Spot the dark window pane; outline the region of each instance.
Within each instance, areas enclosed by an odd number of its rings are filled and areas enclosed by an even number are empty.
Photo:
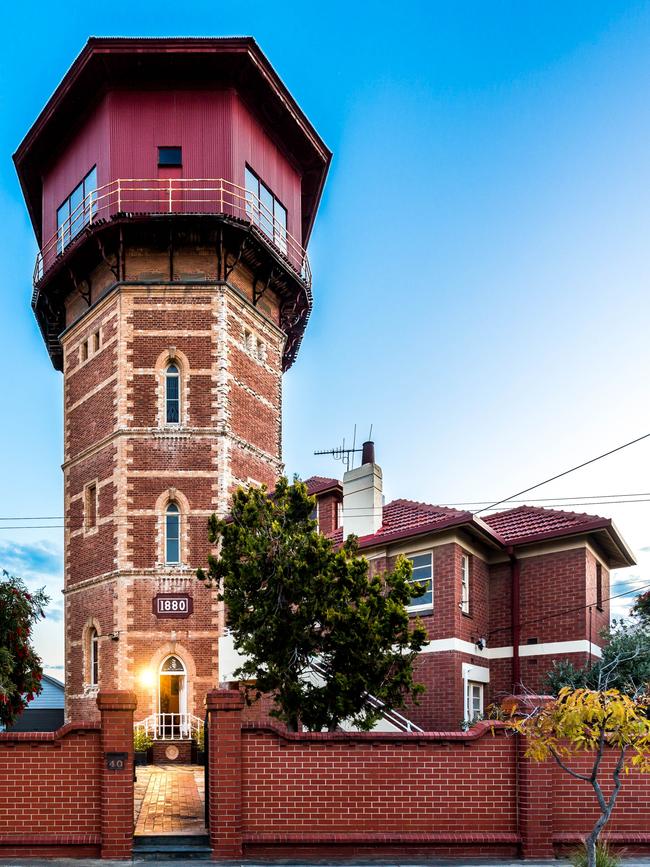
[[[97,211],[97,199],[95,193],[97,189],[97,170],[94,166],[83,181],[84,193],[84,224],[89,222],[91,211],[94,216]]]
[[[178,563],[180,559],[180,518],[177,507],[172,503],[167,509],[166,518],[166,563]]]
[[[69,242],[70,238],[70,228],[68,219],[70,211],[69,210],[70,202],[68,198],[57,210],[57,226],[58,232],[57,249],[57,253],[61,253],[65,248]]]
[[[182,166],[182,148],[179,146],[168,147],[170,146],[158,147],[158,166],[165,166],[178,167]]]
[[[180,407],[179,390],[179,379],[178,370],[175,365],[171,365],[167,368],[166,379],[166,422],[175,424],[179,423],[179,411]]]

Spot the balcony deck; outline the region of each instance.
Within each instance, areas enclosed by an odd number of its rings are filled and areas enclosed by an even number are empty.
[[[229,218],[247,224],[262,243],[273,251],[301,281],[310,297],[311,272],[306,251],[300,244],[253,193],[223,178],[217,179],[117,179],[89,193],[44,245],[37,255],[33,278],[34,290],[33,305],[37,299],[40,286],[50,270],[94,228],[114,220],[132,217],[185,216],[203,215]]]

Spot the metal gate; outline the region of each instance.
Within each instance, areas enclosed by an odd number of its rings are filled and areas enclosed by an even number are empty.
[[[204,742],[203,748],[204,754],[204,793],[205,815],[205,825],[209,832],[209,808],[210,790],[209,761],[209,718],[207,710],[203,724]]]

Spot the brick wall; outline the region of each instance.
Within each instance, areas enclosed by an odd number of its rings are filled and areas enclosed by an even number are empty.
[[[280,856],[325,858],[331,855],[433,854],[458,857],[497,856],[553,857],[554,851],[576,843],[590,830],[596,815],[592,788],[564,775],[552,762],[537,764],[524,758],[525,745],[497,724],[480,723],[468,732],[411,734],[375,733],[287,733],[272,725],[242,721],[243,701],[238,692],[224,689],[208,693],[210,719],[210,826],[213,855],[218,858]],[[609,833],[611,840],[635,851],[650,851],[650,777],[631,773],[626,779]]]
[[[53,733],[0,733],[0,858],[55,856],[91,857],[95,856],[127,858],[131,853],[133,826],[132,737],[134,699],[128,692],[100,696],[101,724],[82,722],[68,724]],[[107,771],[103,754],[109,751],[125,752],[128,763],[123,771]]]

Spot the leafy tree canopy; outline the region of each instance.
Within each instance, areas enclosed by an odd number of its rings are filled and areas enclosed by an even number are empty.
[[[3,570],[0,580],[0,721],[6,726],[11,725],[35,695],[41,692],[42,668],[41,661],[32,647],[31,640],[33,625],[44,616],[44,609],[49,600],[43,589],[30,593],[22,581]]]
[[[236,673],[241,680],[255,683],[247,688],[249,702],[270,693],[275,701],[271,713],[295,731],[300,723],[310,730],[335,729],[343,720],[350,720],[362,729],[370,729],[382,713],[369,699],[369,693],[390,708],[403,707],[405,695],[417,696],[424,688],[413,680],[413,660],[428,638],[420,621],[411,622],[405,606],[424,589],[410,582],[412,564],[402,557],[390,572],[369,577],[368,561],[358,556],[356,538],[350,537],[340,550],[335,550],[330,540],[318,532],[311,516],[315,503],[304,483],[281,478],[272,496],[263,488],[239,489],[233,496],[231,515],[224,521],[213,515],[209,522],[209,540],[220,547],[220,557],[210,556],[207,573],[199,569],[196,577],[218,588],[227,608],[227,624],[244,661]]]
[[[589,867],[596,866],[596,847],[599,835],[610,818],[623,782],[623,776],[630,766],[643,773],[650,773],[650,720],[648,716],[648,702],[644,699],[634,699],[614,689],[603,690],[573,689],[566,687],[561,689],[557,698],[543,707],[537,707],[527,716],[511,719],[506,724],[527,738],[526,755],[534,761],[542,761],[551,758],[569,775],[591,785],[600,810],[598,819],[585,843]],[[590,754],[592,758],[591,767],[584,773],[584,764],[577,771],[571,762],[582,754]],[[612,786],[607,797],[603,791],[602,785],[603,777],[611,775]],[[606,750],[612,751],[615,762],[613,768],[602,761]]]
[[[548,687],[553,695],[558,695],[561,689],[566,686],[576,689],[583,688],[594,690],[614,688],[631,697],[650,696],[650,622],[644,623],[640,618],[636,617],[630,620],[613,621],[612,626],[602,634],[606,642],[601,659],[586,667],[577,667],[567,660],[556,661],[547,676]]]

